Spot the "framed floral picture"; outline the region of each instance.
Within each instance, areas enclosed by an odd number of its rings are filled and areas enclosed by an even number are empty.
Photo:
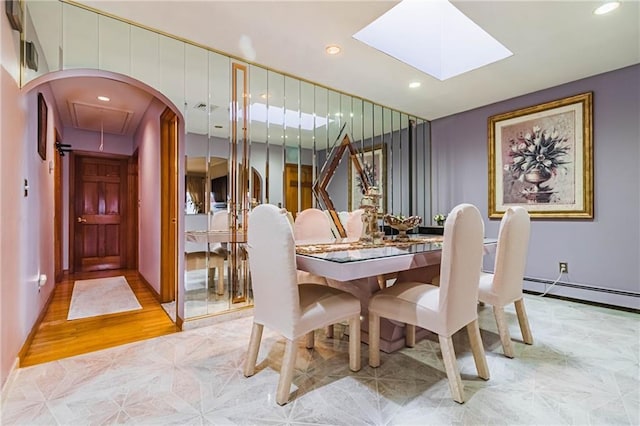
[[[46,145],[47,133],[47,118],[48,110],[46,102],[42,93],[38,93],[38,111],[37,118],[38,116],[37,139],[37,151],[43,161],[46,160],[46,151],[47,149]]]
[[[507,208],[514,205],[526,207],[532,218],[570,218],[593,219],[593,156],[592,133],[592,93],[590,92],[489,117],[488,123],[489,145],[489,218],[501,218]]]
[[[364,173],[368,178],[371,186],[377,187],[380,195],[379,206],[378,212],[382,214],[386,211],[386,190],[385,186],[386,180],[386,146],[383,144],[373,146],[365,147],[363,151],[357,153],[357,156],[361,163]],[[348,210],[352,211],[360,208],[362,198],[364,195],[364,187],[361,177],[350,160],[349,165]]]

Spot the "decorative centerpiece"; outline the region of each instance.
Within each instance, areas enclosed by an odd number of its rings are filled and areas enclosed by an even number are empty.
[[[363,226],[363,230],[360,242],[367,245],[380,244],[383,238],[383,233],[379,231],[378,220],[378,210],[379,200],[381,196],[377,187],[369,187],[362,199],[360,209],[361,207],[364,211],[362,215]]]
[[[418,226],[422,222],[422,218],[419,216],[414,216],[406,217],[402,215],[394,215],[386,214],[384,217],[384,222],[394,229],[400,233],[396,237],[397,240],[405,241],[409,239],[409,237],[406,232]]]

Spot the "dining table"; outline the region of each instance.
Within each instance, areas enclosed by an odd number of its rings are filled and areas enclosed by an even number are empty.
[[[355,239],[338,239],[334,241],[296,241],[296,263],[298,269],[315,275],[325,277],[330,286],[336,287],[354,294],[361,301],[362,319],[362,341],[368,344],[368,302],[371,296],[382,288],[393,284],[394,280],[411,280],[430,283],[439,273],[443,241],[443,235],[411,234],[408,240],[399,240],[392,236],[387,236],[377,244],[363,243]],[[405,324],[382,318],[380,336],[381,334],[380,349],[386,352],[392,352],[404,347],[404,332]],[[494,253],[497,245],[497,238],[485,238],[483,242],[485,254]],[[428,331],[416,329],[416,339],[424,338]]]

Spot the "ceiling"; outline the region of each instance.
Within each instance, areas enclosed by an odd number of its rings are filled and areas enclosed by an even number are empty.
[[[452,1],[454,5],[514,53],[511,57],[445,81],[440,81],[392,58],[352,38],[353,34],[395,5],[395,1],[103,1],[78,2],[122,18],[184,38],[234,56],[351,94],[423,118],[431,120],[601,73],[640,63],[640,2],[626,0],[618,10],[603,16],[595,16],[592,12],[602,2],[586,1]],[[343,52],[329,57],[323,49],[330,44],[340,44]],[[418,89],[409,89],[408,84],[414,81],[422,82]],[[421,40],[409,40],[417,46]]]
[[[49,83],[56,103],[56,107],[62,122],[65,126],[86,130],[128,136],[132,136],[138,127],[140,121],[152,100],[153,96],[148,93],[128,84],[105,78],[87,77],[74,77],[54,80]],[[110,97],[110,101],[104,103],[96,98],[106,94]]]

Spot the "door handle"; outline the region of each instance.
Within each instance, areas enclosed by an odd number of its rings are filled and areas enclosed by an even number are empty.
[[[81,217],[78,217],[77,220],[78,223],[86,223],[87,220]]]

